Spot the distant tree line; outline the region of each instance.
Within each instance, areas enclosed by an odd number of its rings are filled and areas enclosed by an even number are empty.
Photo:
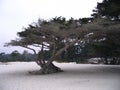
[[[34,54],[28,53],[28,51],[24,51],[22,54],[20,53],[16,50],[11,53],[10,54],[0,53],[0,62],[9,62],[20,61],[24,61],[28,62],[36,60],[35,59],[35,58]]]

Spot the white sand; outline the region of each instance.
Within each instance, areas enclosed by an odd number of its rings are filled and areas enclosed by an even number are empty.
[[[33,62],[25,63],[27,62],[14,62],[16,63],[11,62],[13,63],[8,63],[8,65],[2,64],[0,64],[0,90],[120,90],[120,65],[116,66],[118,65],[113,66],[111,65],[108,66],[104,65],[98,65],[84,64],[66,63],[54,63],[58,66],[61,67],[64,71],[64,72],[52,74],[46,75],[32,75],[28,74],[28,71],[37,70],[39,70],[39,66],[35,65],[37,64]]]

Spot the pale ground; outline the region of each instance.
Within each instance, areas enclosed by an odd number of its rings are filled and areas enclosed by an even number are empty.
[[[35,65],[37,64],[33,62],[25,63],[27,62],[11,62],[13,63],[8,63],[8,65],[4,65],[0,63],[0,90],[120,90],[120,65],[113,66],[109,65],[108,66],[104,65],[98,65],[84,64],[66,63],[56,63],[54,64],[60,67],[64,70],[64,72],[52,74],[46,75],[32,75],[28,74],[28,71],[37,70],[39,70],[39,66]]]

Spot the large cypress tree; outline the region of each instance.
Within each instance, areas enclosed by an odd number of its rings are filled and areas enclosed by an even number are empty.
[[[41,70],[34,73],[42,74],[45,74],[58,72],[62,70],[61,69],[57,67],[53,64],[53,61],[55,61],[57,57],[61,55],[66,49],[78,42],[82,40],[83,39],[88,38],[84,36],[90,33],[90,31],[88,29],[80,25],[78,20],[74,20],[72,17],[70,20],[66,20],[66,19],[61,17],[57,17],[49,20],[48,21],[39,19],[37,23],[34,25],[29,25],[28,27],[23,30],[25,31],[18,32],[19,37],[20,38],[16,40],[12,40],[9,44],[8,42],[6,45],[19,46],[32,50],[36,56],[36,60],[35,60],[37,64],[41,67]],[[50,57],[46,60],[45,59],[44,50],[48,50],[52,53],[50,53]],[[37,52],[35,51],[37,50],[32,47],[39,47],[37,51],[39,52]]]

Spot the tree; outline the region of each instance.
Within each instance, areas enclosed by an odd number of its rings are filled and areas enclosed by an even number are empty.
[[[111,20],[119,21],[120,19],[120,1],[118,0],[103,0],[103,2],[102,3],[98,3],[96,9],[92,10],[95,12],[91,15],[94,16],[95,18],[98,17],[105,17]]]
[[[3,58],[5,54],[6,53],[2,52],[0,54],[0,61],[3,61]]]
[[[90,33],[92,31],[89,31],[83,24],[82,26],[79,24],[77,23],[81,23],[77,20],[75,20],[72,18],[69,20],[64,19],[66,18],[60,17],[56,17],[48,21],[39,19],[37,23],[34,25],[29,25],[29,27],[25,28],[24,31],[18,32],[18,34],[20,38],[16,40],[12,40],[11,42],[6,44],[6,45],[19,46],[32,50],[36,56],[36,60],[35,60],[37,64],[41,67],[41,70],[34,73],[42,74],[53,73],[62,71],[62,70],[54,65],[53,62],[59,55],[71,46],[78,42],[79,42],[84,39],[84,40],[88,38],[86,35]],[[44,50],[49,50],[51,53],[50,58],[47,60],[46,60],[43,58],[44,54],[43,55]],[[31,47],[39,47],[39,51],[38,52],[33,48]]]
[[[119,27],[110,22],[103,19],[97,19],[93,21],[86,24],[81,24],[80,20],[75,20],[72,18],[69,20],[64,19],[66,18],[60,17],[55,17],[55,18],[48,20],[49,21],[39,19],[37,23],[34,25],[30,25],[26,28],[24,28],[24,31],[18,32],[18,34],[20,38],[16,40],[12,40],[11,42],[6,44],[6,46],[12,45],[13,46],[20,46],[29,49],[33,51],[36,57],[35,59],[36,63],[42,68],[40,70],[36,72],[32,72],[32,73],[41,74],[46,74],[50,73],[61,72],[62,70],[53,64],[53,61],[57,60],[58,57],[65,51],[69,48],[81,42],[89,43],[93,41],[101,41],[104,37],[105,39],[106,32],[110,32],[110,31],[115,29],[117,32],[119,29]],[[49,54],[49,58],[44,58],[46,57],[45,53]],[[37,47],[38,49],[38,53],[35,48],[32,47]],[[47,51],[49,52],[46,52]]]
[[[22,59],[22,61],[32,61],[33,58],[31,58],[31,54],[26,50],[25,49],[21,55]]]
[[[11,61],[19,61],[20,59],[20,53],[16,50],[14,51],[10,54],[11,57]]]
[[[102,54],[102,57],[104,54],[105,59],[104,59],[106,63],[108,62],[107,58],[112,58],[112,61],[118,61],[118,62],[120,61],[119,58],[119,37],[118,37],[120,32],[119,30],[120,26],[119,28],[120,16],[120,1],[118,0],[103,0],[103,2],[102,3],[98,3],[96,9],[93,10],[94,13],[91,15],[95,18],[104,18],[110,20],[111,22],[104,23],[104,26],[108,26],[110,28],[108,29],[104,31],[103,30],[105,36],[104,36],[106,40],[105,40],[101,42],[95,43],[96,51],[100,53],[98,54]]]
[[[93,46],[94,50],[99,57],[103,58],[105,59],[103,59],[105,64],[119,64],[120,58],[120,42],[119,44],[120,40],[120,36],[119,38],[120,34],[119,28],[112,28],[112,31],[108,31],[106,32],[106,36],[104,37],[105,39],[101,41],[92,43],[92,48]]]

